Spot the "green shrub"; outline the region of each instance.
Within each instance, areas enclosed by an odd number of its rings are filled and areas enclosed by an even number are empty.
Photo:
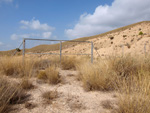
[[[143,32],[141,31],[140,30],[139,35],[143,35]]]

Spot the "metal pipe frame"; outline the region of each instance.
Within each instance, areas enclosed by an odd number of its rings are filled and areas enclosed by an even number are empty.
[[[93,63],[93,50],[94,46],[92,41],[82,41],[68,40],[58,40],[44,39],[38,39],[28,38],[24,38],[23,41],[23,54],[22,52],[23,56],[23,66],[25,62],[24,63],[25,56],[25,44],[26,40],[33,40],[46,41],[58,41],[60,44],[60,53],[26,53],[27,54],[45,54],[56,55],[60,55],[60,63],[61,61],[62,55],[91,55],[91,63]],[[62,42],[80,42],[91,43],[91,54],[62,54]]]
[[[33,40],[46,41],[56,41],[61,42],[59,41],[64,42],[82,42],[91,43],[91,41],[82,41],[70,40],[57,40],[45,39],[40,39],[28,38],[24,38],[24,40]]]

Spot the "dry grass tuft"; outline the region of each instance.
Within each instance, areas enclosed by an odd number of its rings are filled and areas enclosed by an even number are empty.
[[[118,82],[120,85],[119,89],[118,89],[120,93],[119,101],[118,106],[119,108],[114,112],[119,113],[150,113],[150,107],[149,109],[150,103],[150,93],[149,95],[150,87],[150,70],[149,72],[145,70],[146,69],[142,67],[142,64],[140,69],[139,67],[138,73],[134,75],[133,74],[129,75],[128,79],[124,78],[125,79],[120,80],[120,82]],[[150,62],[146,62],[144,67],[148,67],[149,63]],[[142,62],[141,60],[140,62]]]
[[[76,57],[71,56],[73,57],[69,57],[65,56],[67,57],[63,57],[61,61],[61,68],[65,70],[75,69],[76,68],[75,64],[76,66],[77,61]]]
[[[46,103],[49,104],[55,99],[58,98],[58,93],[55,89],[55,91],[49,91],[42,94],[42,96],[45,100]]]
[[[6,75],[9,76],[13,76],[14,74],[14,76],[19,74],[21,70],[22,66],[22,63],[19,58],[18,60],[16,56],[16,59],[15,57],[13,58],[7,57],[3,57],[2,59],[1,57],[0,64],[0,71]]]
[[[36,72],[36,69],[34,69],[34,64],[39,60],[35,59],[34,60],[30,59],[26,59],[24,64],[23,66],[22,58],[20,57],[1,57],[0,62],[0,73],[1,71],[4,75],[18,77],[22,77],[26,76],[27,77],[34,76]]]
[[[1,78],[0,81],[0,113],[2,113],[7,112],[11,110],[11,105],[20,103],[25,102],[26,98],[27,100],[27,95],[21,87],[16,84],[11,84],[5,79]]]
[[[52,66],[50,67],[45,70],[47,77],[48,82],[51,84],[56,84],[60,82],[60,78],[58,70],[55,66]]]
[[[29,102],[26,102],[25,104],[25,108],[30,109],[32,109],[36,107],[37,105],[37,104]]]
[[[41,79],[46,80],[47,78],[47,76],[45,70],[41,70],[41,72],[40,70],[37,76],[38,79]]]
[[[109,100],[105,100],[104,102],[103,100],[101,104],[104,109],[113,109],[114,108],[113,103]]]
[[[111,77],[108,70],[105,67],[105,65],[99,62],[96,64],[92,64],[88,62],[86,63],[83,64],[83,63],[79,65],[77,65],[77,69],[78,69],[80,73],[79,78],[83,83],[83,88],[84,86],[85,90],[100,90],[104,91],[113,90],[114,88],[113,81],[115,77]]]
[[[109,69],[113,71],[113,72],[119,76],[124,77],[129,77],[129,76],[134,74],[134,75],[138,73],[138,71],[141,67],[141,64],[134,58],[129,56],[126,56],[122,57],[113,57],[107,61],[109,61],[108,65],[109,63]]]
[[[22,79],[21,83],[21,87],[26,90],[29,90],[34,88],[34,85],[29,81],[30,80],[25,78],[23,79]]]
[[[40,71],[37,77],[40,79],[42,79],[51,84],[56,84],[60,82],[61,81],[60,78],[58,69],[54,66],[52,66],[48,68],[47,67],[45,71]]]
[[[149,109],[150,103],[150,97],[149,93],[150,89],[150,82],[149,84],[150,77],[148,76],[144,76],[142,75],[141,77],[141,74],[139,78],[134,78],[130,84],[124,84],[123,89],[120,90],[122,94],[121,96],[120,94],[118,106],[120,108],[115,112],[120,113],[150,113],[150,107]]]
[[[142,95],[136,94],[131,95],[133,94],[127,94],[123,96],[122,95],[119,99],[119,101],[118,105],[119,109],[115,110],[115,113],[150,113],[150,106],[149,108],[150,104],[150,100],[149,96],[148,98]]]

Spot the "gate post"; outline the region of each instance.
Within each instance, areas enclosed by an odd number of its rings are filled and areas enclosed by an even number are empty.
[[[23,56],[23,64],[24,66],[25,54],[25,39],[23,39],[23,54],[22,52]]]

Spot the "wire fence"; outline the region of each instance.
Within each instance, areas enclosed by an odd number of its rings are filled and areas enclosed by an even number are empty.
[[[23,60],[24,60],[25,55],[48,55],[46,56],[52,55],[56,55],[60,57],[60,62],[63,55],[65,56],[76,55],[86,55],[91,57],[91,61],[93,64],[93,59],[97,57],[100,58],[98,57],[108,58],[112,56],[117,56],[121,57],[126,55],[127,54],[132,54],[132,56],[138,56],[139,54],[143,54],[146,58],[150,52],[150,43],[148,40],[143,42],[139,44],[137,41],[136,43],[129,45],[131,44],[125,44],[119,45],[119,47],[114,45],[114,46],[111,47],[111,50],[108,50],[107,54],[103,54],[106,53],[102,51],[102,48],[96,49],[94,46],[93,42],[89,41],[80,41],[62,40],[57,40],[41,39],[37,39],[25,38],[18,48],[13,54],[14,55],[17,53],[20,48],[21,47],[23,46],[22,50]],[[81,48],[84,46],[89,50],[88,53],[84,51],[84,48]],[[83,46],[78,47],[79,51],[77,53],[75,47],[81,45]],[[37,47],[42,47],[41,45],[44,47],[42,51],[41,49]],[[29,50],[30,46],[32,50],[30,52]],[[36,48],[34,47],[36,44]],[[51,46],[46,46],[49,45]],[[106,49],[105,47],[104,49]]]
[[[65,56],[68,55],[66,56],[71,55],[86,55],[91,56],[91,63],[93,63],[93,42],[89,41],[78,41],[72,40],[74,41],[70,40],[58,40],[42,39],[38,39],[28,38],[24,38],[23,41],[22,46],[23,44],[23,51],[22,49],[23,53],[22,51],[23,57],[23,61],[24,59],[26,54],[42,55],[59,55],[60,59],[60,63],[61,62],[62,56],[65,55]],[[70,47],[71,46],[69,45],[74,46],[78,44],[80,43],[84,44],[88,44],[90,51],[90,53],[76,53],[75,51],[73,52],[69,52],[69,50],[67,51],[63,51],[64,47],[66,49]],[[28,51],[27,48],[29,47],[28,44],[30,42],[32,43],[34,41],[39,41],[39,42],[43,41],[44,43],[44,45],[39,47],[39,46],[36,47],[36,51],[35,52],[34,48],[32,48],[32,52]],[[41,50],[41,51],[38,50],[43,49],[44,51]],[[41,45],[41,43],[37,43],[40,45]],[[69,43],[73,43],[74,44],[69,44]],[[52,42],[54,42],[53,45],[52,44]],[[49,45],[50,45],[52,46],[48,46]],[[43,47],[45,48],[40,48]],[[49,43],[50,41],[51,43]],[[66,53],[67,52],[69,53]]]

